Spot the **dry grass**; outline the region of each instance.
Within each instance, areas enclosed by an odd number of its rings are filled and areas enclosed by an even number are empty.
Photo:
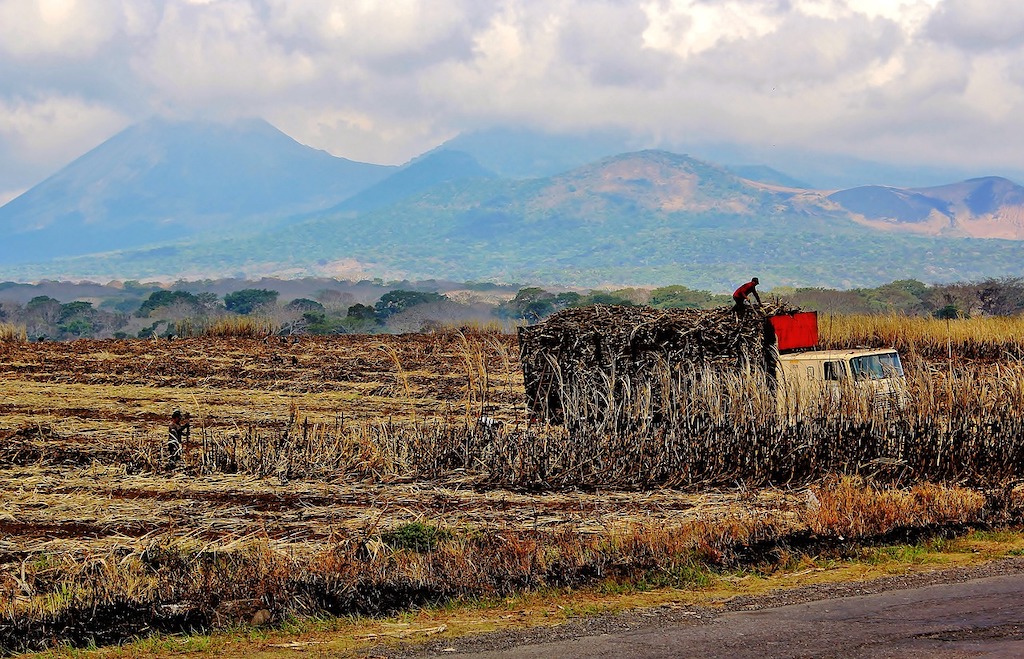
[[[0,323],[0,343],[23,343],[27,341],[27,334],[25,328],[7,323]]]
[[[237,338],[264,338],[274,335],[277,331],[277,324],[270,318],[251,316],[226,316],[206,321],[182,320],[176,325],[177,334],[182,337]]]
[[[1024,315],[1009,317],[983,317],[947,320],[891,314],[887,315],[823,315],[819,317],[822,348],[879,347],[894,347],[910,359],[917,356],[932,360],[953,359],[957,361],[968,359],[1024,359]]]
[[[979,521],[983,516],[987,498],[977,491],[955,487],[944,488],[929,484],[921,484],[905,489],[896,489],[872,485],[859,478],[833,478],[808,490],[808,502],[805,520],[809,530],[820,536],[831,536],[851,539],[876,537],[896,530],[935,527],[947,525],[968,525]]]

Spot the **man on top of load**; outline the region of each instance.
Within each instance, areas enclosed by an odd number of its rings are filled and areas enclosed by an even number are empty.
[[[745,283],[735,290],[733,294],[733,298],[735,303],[733,310],[737,312],[742,312],[746,309],[747,303],[747,299],[752,293],[758,305],[762,306],[756,287],[759,283],[758,277],[753,277],[749,282]]]

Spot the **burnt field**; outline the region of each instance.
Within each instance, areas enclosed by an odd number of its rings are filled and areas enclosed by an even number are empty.
[[[1016,486],[1024,456],[1024,368],[1004,351],[990,350],[973,360],[944,361],[924,350],[911,350],[906,365],[915,403],[895,417],[858,413],[856,401],[820,401],[800,424],[786,424],[750,403],[750,391],[718,391],[673,428],[545,427],[527,419],[516,339],[511,335],[455,332],[423,335],[0,343],[0,651],[39,648],[58,642],[114,642],[148,633],[246,624],[260,610],[279,621],[289,616],[387,612],[425,603],[666,573],[692,561],[717,567],[767,559],[777,547],[940,529],[1017,522]],[[176,408],[191,414],[192,431],[180,466],[169,466],[165,452],[169,414]]]

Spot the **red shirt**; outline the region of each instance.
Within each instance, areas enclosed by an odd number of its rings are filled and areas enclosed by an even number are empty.
[[[751,281],[740,286],[733,294],[733,299],[744,299],[752,292],[753,292],[757,284]]]

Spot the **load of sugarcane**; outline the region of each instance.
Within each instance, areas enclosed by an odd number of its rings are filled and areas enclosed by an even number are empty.
[[[676,402],[670,399],[678,394],[680,380],[697,381],[709,373],[775,374],[775,336],[768,317],[794,311],[790,308],[772,304],[739,313],[728,307],[709,309],[655,309],[650,307],[597,305],[560,311],[541,323],[519,329],[520,352],[528,410],[534,419],[553,422],[614,417],[661,416]]]

